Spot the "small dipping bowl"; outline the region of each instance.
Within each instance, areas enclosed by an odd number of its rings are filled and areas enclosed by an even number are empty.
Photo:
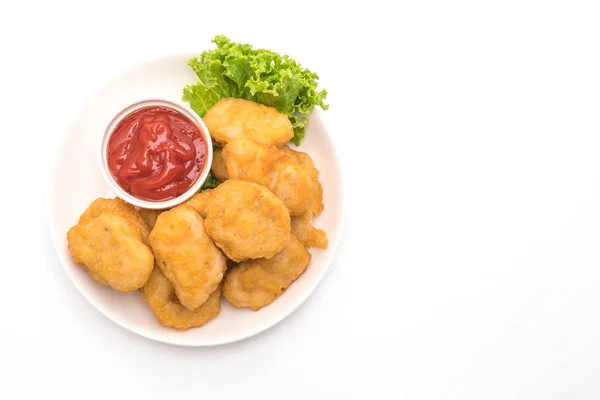
[[[105,180],[111,189],[118,197],[135,206],[140,208],[151,209],[164,209],[173,207],[185,201],[200,190],[210,171],[213,155],[212,141],[208,130],[201,118],[185,104],[163,99],[149,99],[137,102],[126,107],[117,114],[108,125],[104,133],[100,150],[100,160],[101,170]],[[187,191],[180,195],[171,199],[159,201],[153,201],[137,198],[122,188],[111,174],[108,163],[108,148],[110,139],[113,133],[121,121],[134,112],[145,107],[167,107],[179,112],[185,116],[196,125],[201,134],[206,146],[206,150],[203,167],[200,174],[197,179]]]

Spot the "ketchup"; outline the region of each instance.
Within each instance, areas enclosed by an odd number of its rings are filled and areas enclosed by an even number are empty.
[[[108,166],[111,174],[118,184],[126,191],[137,198],[150,201],[162,201],[175,198],[189,190],[201,174],[204,166],[207,149],[201,129],[180,111],[164,106],[149,106],[134,111],[123,118],[112,133],[108,143],[107,156]]]

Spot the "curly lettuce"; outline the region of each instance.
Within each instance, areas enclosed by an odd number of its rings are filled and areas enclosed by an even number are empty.
[[[316,105],[325,110],[329,107],[324,102],[327,94],[326,90],[317,90],[319,76],[304,68],[291,57],[263,49],[253,49],[251,45],[232,42],[226,36],[220,35],[213,39],[216,49],[203,52],[199,57],[189,60],[188,65],[192,67],[199,79],[197,83],[184,87],[183,98],[197,114],[203,117],[207,110],[221,98],[230,97],[242,98],[276,108],[280,112],[288,115],[294,129],[293,142],[298,146],[304,137],[308,114]]]

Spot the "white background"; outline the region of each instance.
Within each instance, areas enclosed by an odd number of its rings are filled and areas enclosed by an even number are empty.
[[[272,2],[244,1],[130,2],[5,1],[0,7],[0,117],[2,188],[0,323],[0,399],[50,398],[234,399],[600,399],[600,28],[597,1],[425,1],[384,3],[378,1],[330,3],[324,1]],[[289,54],[321,75],[321,83],[329,92],[330,110],[323,114],[336,143],[344,169],[347,208],[345,229],[335,262],[313,296],[287,320],[262,335],[236,344],[206,349],[181,348],[157,344],[121,329],[96,312],[73,287],[56,258],[48,234],[45,204],[53,155],[72,117],[94,91],[113,76],[141,61],[166,54],[210,48],[210,39],[221,32],[232,38]]]

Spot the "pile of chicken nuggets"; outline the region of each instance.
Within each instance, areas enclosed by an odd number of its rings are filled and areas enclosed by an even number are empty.
[[[169,210],[139,210],[119,198],[94,200],[67,235],[69,249],[75,262],[86,270],[98,282],[123,292],[139,291],[156,316],[160,324],[182,330],[203,325],[220,314],[221,294],[234,306],[258,310],[274,302],[309,266],[311,257],[307,247],[327,248],[327,233],[312,226],[313,218],[323,211],[323,190],[318,178],[319,173],[308,154],[290,149],[286,144],[293,137],[293,128],[287,116],[270,107],[242,99],[220,99],[203,118],[216,146],[210,172],[222,183],[214,189],[201,191],[183,203]]]

